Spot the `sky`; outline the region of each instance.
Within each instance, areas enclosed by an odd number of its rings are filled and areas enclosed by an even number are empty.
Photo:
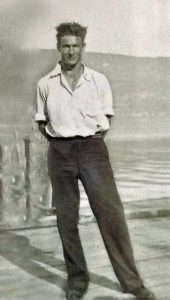
[[[87,51],[129,55],[140,56],[170,56],[170,0],[0,0],[0,17],[1,21],[0,32],[0,41],[2,45],[15,46],[29,48],[56,48],[55,26],[62,22],[69,22],[76,21],[89,28],[86,40],[87,46]]]

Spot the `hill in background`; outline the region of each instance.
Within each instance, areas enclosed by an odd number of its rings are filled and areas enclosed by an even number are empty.
[[[119,135],[141,135],[170,134],[170,128],[169,124],[170,116],[170,103],[169,99],[170,91],[170,58],[141,58],[118,55],[94,53],[86,53],[84,59],[85,63],[90,67],[104,73],[108,77],[114,93],[114,104],[116,112],[116,117],[113,123],[110,134]],[[12,50],[0,48],[0,101],[1,105],[0,116],[0,124],[4,131],[7,127],[14,130],[15,125],[19,125],[18,132],[21,126],[26,131],[31,130],[31,124],[35,109],[36,85],[37,81],[44,75],[53,69],[57,60],[57,54],[56,50]]]

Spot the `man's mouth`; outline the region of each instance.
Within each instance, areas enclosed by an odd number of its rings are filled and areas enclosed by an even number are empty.
[[[73,57],[68,57],[69,60],[73,60],[77,58],[74,56],[75,57],[72,56]]]

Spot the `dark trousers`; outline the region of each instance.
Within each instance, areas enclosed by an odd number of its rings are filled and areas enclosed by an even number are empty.
[[[124,292],[131,292],[142,286],[143,284],[135,265],[133,253],[123,208],[116,186],[109,159],[107,148],[102,138],[87,137],[87,138],[76,137],[65,139],[52,139],[50,142],[48,155],[49,169],[53,192],[53,196],[56,207],[58,228],[62,243],[64,256],[68,275],[68,282],[74,282],[81,279],[88,281],[88,271],[79,235],[78,226],[80,196],[78,185],[78,179],[80,179],[84,187],[88,197],[90,205],[95,216],[108,254],[115,273],[120,282]]]

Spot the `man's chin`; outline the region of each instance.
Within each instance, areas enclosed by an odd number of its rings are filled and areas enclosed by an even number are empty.
[[[67,58],[66,63],[69,65],[75,65],[80,61],[76,58],[72,59],[74,58],[70,59],[72,58],[68,59]]]
[[[68,60],[67,63],[68,65],[73,66],[77,64],[79,62],[76,60]]]

